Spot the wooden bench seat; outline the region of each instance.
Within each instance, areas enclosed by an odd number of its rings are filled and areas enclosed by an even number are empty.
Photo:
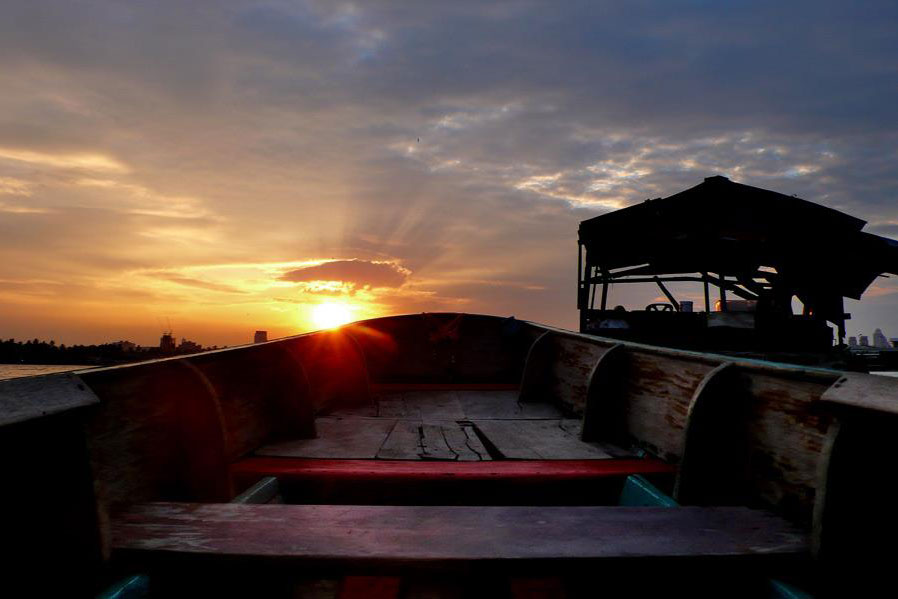
[[[622,559],[709,558],[718,561],[744,560],[753,567],[803,555],[808,551],[805,536],[785,522],[764,512],[738,507],[498,507],[271,505],[152,503],[135,505],[118,515],[112,523],[112,549],[118,556],[161,565],[172,559],[182,565],[196,559],[208,564],[214,558],[251,558],[255,563],[275,562],[293,567],[336,568],[343,570],[394,571],[417,566],[442,569],[482,567],[527,571],[552,569],[562,564],[580,567],[597,561]]]

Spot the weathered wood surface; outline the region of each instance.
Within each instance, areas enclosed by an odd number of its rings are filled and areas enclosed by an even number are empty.
[[[824,449],[829,429],[834,420],[819,400],[830,384],[818,377],[778,376],[774,373],[742,370],[748,381],[748,417],[745,422],[747,443],[748,487],[752,500],[771,507],[804,526],[810,526],[821,462],[825,457]]]
[[[255,452],[259,455],[294,457],[346,459],[374,459],[397,422],[395,419],[364,418],[323,418],[316,419],[317,438],[301,439],[265,446]]]
[[[748,447],[745,429],[748,396],[739,384],[738,373],[732,362],[726,362],[710,371],[704,378],[694,394],[688,410],[685,431],[685,446],[673,493],[675,500],[682,504],[723,505],[743,504],[748,498],[746,491],[746,455]]]
[[[809,526],[815,498],[817,472],[826,458],[821,451],[833,417],[825,405],[888,410],[890,400],[876,401],[877,391],[866,396],[861,386],[848,383],[830,388],[827,402],[820,401],[823,394],[841,376],[838,372],[805,367],[654,347],[628,342],[618,342],[626,356],[610,378],[612,382],[621,381],[623,385],[612,393],[619,403],[619,411],[604,415],[596,422],[587,418],[587,438],[591,438],[593,424],[597,424],[611,443],[626,446],[632,444],[674,463],[682,459],[685,451],[687,416],[693,397],[707,374],[725,362],[732,361],[738,373],[739,387],[735,394],[744,398],[744,420],[733,428],[728,450],[737,463],[731,463],[732,469],[743,471],[745,499],[769,507],[803,525]],[[596,364],[589,351],[567,351],[568,359],[578,364],[567,369],[574,379]],[[577,343],[591,343],[600,348],[607,348],[618,341],[568,333],[545,327],[560,339],[575,338]],[[555,338],[548,335],[542,341],[543,364],[539,372],[552,374],[556,369],[549,341]],[[892,386],[892,381],[870,381],[871,388]],[[540,384],[556,385],[557,379],[548,375]],[[586,396],[600,394],[599,386],[587,391]],[[720,402],[727,403],[726,393],[721,393]]]
[[[457,454],[459,461],[474,461],[491,460],[492,458],[478,436],[473,424],[465,422],[459,423],[457,427],[451,426],[443,426],[442,432],[447,444],[452,451]]]
[[[624,383],[622,379],[627,355],[623,345],[615,344],[600,356],[593,367],[588,379],[582,423],[581,439],[585,441],[610,440],[618,440],[622,437],[623,409],[624,405],[623,390]]]
[[[680,359],[637,352],[630,352],[623,375],[625,403],[624,416],[625,431],[635,442],[662,458],[677,461],[682,456],[686,416],[693,394],[705,375],[716,366],[702,361],[688,361]]]
[[[215,556],[290,559],[307,566],[370,566],[421,565],[451,567],[489,563],[506,566],[518,561],[522,566],[551,565],[560,560],[590,561],[625,558],[749,558],[753,566],[760,560],[804,555],[808,549],[805,536],[781,520],[762,512],[741,508],[506,507],[385,506],[329,506],[154,503],[134,506],[117,516],[112,529],[113,551],[140,555],[144,560]]]
[[[0,381],[0,426],[12,424],[98,404],[99,400],[77,375],[69,372],[32,377],[26,377]]]
[[[898,378],[870,374],[852,373],[841,373],[840,377],[822,394],[822,401],[843,408],[881,412],[891,414],[898,414]]]
[[[419,420],[442,420],[465,419],[465,413],[458,399],[457,392],[448,390],[436,390],[432,391],[414,391],[383,393],[376,397],[377,412],[379,416],[384,417]]]
[[[529,419],[562,418],[562,413],[557,407],[549,403],[523,403],[518,401],[518,391],[483,391],[471,390],[469,391],[457,391],[458,400],[467,419]]]
[[[195,370],[180,360],[162,360],[142,365],[138,368],[110,368],[83,373],[83,379],[102,401],[101,407],[90,414],[86,428],[97,495],[103,512],[106,506],[150,500],[190,500],[225,501],[234,496],[227,478],[226,427],[212,391]]]
[[[581,441],[578,434],[569,432],[563,425],[564,420],[478,420],[473,424],[506,459],[606,459],[611,455],[596,447]]]
[[[533,345],[527,357],[520,392],[521,403],[534,402],[552,403],[567,412],[582,415],[585,406],[588,386],[593,366],[611,345],[592,339],[547,330]]]
[[[375,415],[382,417],[423,421],[489,419],[526,419],[561,418],[562,414],[559,409],[548,403],[522,403],[518,401],[517,392],[512,390],[430,390],[428,391],[396,391],[379,393],[376,397]],[[370,414],[371,410],[366,408],[353,414]],[[348,414],[345,410],[340,413]]]
[[[421,434],[420,429],[421,423],[416,421],[398,420],[388,433],[388,435],[375,455],[378,459],[391,460],[415,460],[420,459],[421,447]]]
[[[305,370],[297,357],[278,344],[267,344],[256,347],[252,346],[229,353],[202,354],[180,360],[192,369],[214,399],[214,404],[222,422],[226,455],[229,462],[253,450],[265,442],[312,435],[313,410],[310,385]]]
[[[377,458],[383,460],[429,460],[470,461],[491,460],[490,455],[483,446],[470,425],[452,421],[426,423],[407,420],[402,420],[397,422],[377,454]]]

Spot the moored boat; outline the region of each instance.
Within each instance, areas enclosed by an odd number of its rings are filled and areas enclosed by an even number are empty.
[[[262,596],[419,596],[423,593],[502,596],[590,595],[597,587],[684,590],[698,597],[730,585],[725,595],[764,596],[773,579],[820,592],[845,583],[844,563],[875,555],[867,539],[895,523],[891,508],[867,501],[859,490],[887,470],[898,394],[896,379],[656,347],[576,333],[509,318],[464,314],[421,314],[376,319],[266,343],[142,363],[0,382],[0,432],[7,483],[3,515],[14,555],[7,584],[26,581],[37,596],[66,588],[69,594],[91,596],[107,585],[137,575],[144,596],[247,593]],[[620,498],[626,483],[644,482],[670,502],[640,503]],[[53,576],[26,577],[35,568]]]

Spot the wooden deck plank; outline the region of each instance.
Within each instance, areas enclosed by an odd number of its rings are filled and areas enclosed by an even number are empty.
[[[619,507],[490,507],[196,504],[154,503],[133,506],[112,521],[112,551],[150,560],[251,556],[260,559],[293,560],[297,565],[369,567],[423,566],[452,568],[486,564],[509,567],[557,566],[559,560],[577,560],[580,566],[605,559],[674,558],[752,558],[748,563],[756,567],[759,561],[807,554],[806,537],[784,521],[762,512],[739,507],[683,508]]]
[[[483,391],[471,390],[469,391],[457,391],[458,400],[466,418],[471,419],[522,419],[561,418],[562,414],[557,407],[549,403],[519,403],[517,391]]]
[[[448,444],[443,434],[443,427],[438,424],[422,424],[420,429],[421,431],[421,447],[420,458],[428,460],[456,460],[458,455]],[[450,425],[445,428],[452,427]]]
[[[415,416],[406,409],[403,393],[399,392],[389,392],[380,394],[376,396],[377,410],[377,416],[384,418],[394,418],[398,419],[414,417]]]
[[[442,433],[447,444],[457,456],[458,461],[480,461],[492,459],[488,452],[481,442],[476,433],[472,424],[466,423],[453,423],[456,425],[449,424],[442,426]]]
[[[388,460],[416,460],[420,459],[421,448],[419,422],[408,420],[398,420],[390,431],[386,439],[376,454],[377,459]]]
[[[307,458],[356,459],[374,459],[396,422],[392,419],[356,418],[317,418],[316,423],[317,437],[313,439],[302,439],[266,446],[256,451],[256,455]]]
[[[478,420],[473,423],[504,457],[512,459],[606,459],[611,457],[608,453],[580,440],[579,437],[568,432],[562,426],[563,420]]]
[[[460,404],[455,391],[412,391],[403,393],[406,408],[407,412],[426,421],[433,420],[459,420],[465,418],[465,414]]]

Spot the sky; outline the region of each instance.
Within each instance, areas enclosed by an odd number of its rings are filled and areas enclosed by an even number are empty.
[[[510,315],[568,328],[576,328],[576,230],[581,220],[651,198],[670,195],[717,174],[830,206],[868,220],[867,231],[898,238],[898,4],[892,2],[462,2],[179,2],[3,1],[0,13],[0,338],[41,338],[69,344],[125,339],[155,345],[164,328],[209,346],[247,343],[257,328],[277,337],[315,329],[316,305],[338,305],[354,319],[423,311],[458,311]],[[849,302],[849,335],[881,328],[898,337],[898,288],[893,279],[879,279],[860,302]],[[612,289],[611,302],[637,308],[656,299],[657,289]]]

